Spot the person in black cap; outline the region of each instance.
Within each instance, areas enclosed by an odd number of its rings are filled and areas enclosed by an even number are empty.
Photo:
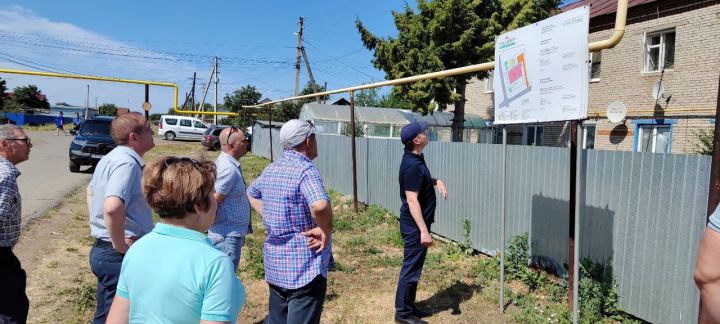
[[[415,305],[416,292],[428,247],[432,245],[432,238],[430,234],[430,227],[434,220],[436,203],[435,186],[443,198],[447,199],[448,194],[445,185],[441,180],[432,178],[424,159],[423,150],[428,144],[428,125],[423,122],[413,122],[404,126],[401,131],[401,140],[405,148],[399,171],[400,196],[402,204],[400,211],[400,229],[404,243],[404,252],[403,265],[400,272],[396,294],[395,305],[396,309],[395,318],[395,323],[427,323],[420,318],[432,315],[418,309]]]

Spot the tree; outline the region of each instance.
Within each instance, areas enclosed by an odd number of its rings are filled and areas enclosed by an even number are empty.
[[[300,95],[307,95],[326,91],[326,88],[324,86],[320,86],[316,84],[315,85],[310,81],[308,81],[305,86],[299,94]],[[317,97],[313,97],[309,98],[301,99],[299,101],[301,106],[306,103],[315,102],[318,100]],[[330,95],[325,95],[323,96],[319,96],[320,101],[328,100]],[[317,87],[318,91],[315,91],[315,87]]]
[[[0,110],[4,110],[5,108],[5,92],[7,91],[6,82],[6,81],[1,78],[0,79]]]
[[[257,105],[262,97],[262,94],[257,90],[255,86],[247,85],[230,94],[226,94],[224,98],[224,105],[232,112],[238,113],[238,116],[233,117],[230,119],[233,124],[243,129],[253,124],[256,118],[253,115],[253,108],[242,108],[245,106]]]
[[[48,101],[38,88],[37,86],[33,85],[29,85],[22,87],[18,87],[14,89],[13,100],[14,102],[23,107],[33,108],[48,109],[51,107]]]
[[[103,104],[99,106],[99,115],[111,116],[115,116],[117,110],[117,106],[115,104],[109,103],[103,103]]]
[[[379,102],[379,106],[382,107],[390,108],[403,109],[415,111],[415,105],[410,101],[406,99],[401,96],[391,92],[388,94],[381,97]]]
[[[359,106],[372,107],[380,107],[380,99],[376,89],[364,89],[355,93],[355,97],[354,101],[355,105]]]
[[[713,145],[714,135],[714,129],[700,129],[696,131],[695,130],[694,135],[696,140],[694,144],[694,153],[701,155],[713,155],[714,149]]]
[[[403,12],[392,12],[399,33],[397,37],[381,38],[372,34],[358,18],[356,25],[365,46],[374,51],[374,66],[385,71],[387,79],[393,79],[471,65],[491,61],[494,54],[494,37],[504,31],[542,19],[550,15],[558,4],[559,0],[417,0],[417,14],[407,3]],[[432,109],[430,101],[434,100],[442,110],[446,109],[448,104],[454,104],[453,133],[453,141],[462,141],[462,128],[464,123],[465,93],[467,83],[473,77],[482,78],[488,76],[486,71],[446,78],[420,81],[408,84],[398,85],[393,88],[393,94],[401,96],[411,102],[413,110],[419,110],[425,113]]]

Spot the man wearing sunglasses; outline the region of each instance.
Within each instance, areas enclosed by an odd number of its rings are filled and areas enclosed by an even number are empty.
[[[248,232],[250,227],[250,205],[245,193],[246,187],[239,159],[247,153],[248,145],[245,132],[235,127],[230,127],[222,130],[219,136],[219,140],[221,144],[221,153],[215,161],[216,171],[215,192],[214,196],[218,204],[215,220],[208,232],[208,237],[217,249],[227,254],[233,263],[235,270],[238,266],[241,254],[241,249],[244,244],[245,236]]]
[[[32,145],[28,137],[21,128],[14,125],[0,125],[0,288],[0,323],[25,323],[28,314],[29,304],[25,291],[26,285],[26,274],[12,249],[19,240],[21,227],[21,198],[17,183],[17,177],[21,174],[15,166],[20,163],[28,160]]]

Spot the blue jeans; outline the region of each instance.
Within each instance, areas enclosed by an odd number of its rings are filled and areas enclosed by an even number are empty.
[[[292,324],[319,323],[325,298],[327,285],[327,280],[323,275],[319,275],[305,286],[295,289],[284,288],[269,284],[269,312],[266,324],[284,324],[288,323]]]
[[[221,251],[230,257],[235,269],[237,269],[240,261],[241,255],[241,249],[244,244],[245,240],[245,235],[242,236],[231,233],[224,237],[216,233],[208,232],[208,237],[212,242],[215,248]]]
[[[105,323],[115,294],[124,255],[121,254],[115,250],[110,242],[99,240],[97,239],[90,252],[90,264],[92,272],[97,278],[97,293],[96,298],[97,302],[96,311],[93,320],[93,324],[101,324]]]
[[[420,231],[414,221],[401,218],[400,223],[401,234],[404,242],[404,251],[403,264],[399,276],[395,299],[396,315],[403,318],[412,314],[416,309],[415,302],[418,283],[421,275],[427,251],[427,247],[423,246],[420,239]],[[431,224],[427,224],[428,232]]]

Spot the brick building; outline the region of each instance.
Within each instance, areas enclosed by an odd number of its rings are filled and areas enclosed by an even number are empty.
[[[700,129],[710,129],[714,126],[720,76],[720,0],[630,0],[626,30],[623,39],[613,48],[590,54],[588,72],[590,74],[588,120],[583,122],[584,147],[607,150],[640,151],[692,154],[698,141],[696,133]],[[568,136],[567,122],[526,125],[513,125],[508,127],[508,142],[515,144],[555,146],[567,146]],[[614,31],[616,0],[583,0],[564,7],[563,11],[584,5],[591,5],[589,42],[608,39]],[[494,120],[492,79],[472,81],[467,88],[466,113],[475,114],[489,120]],[[611,123],[606,117],[607,105],[613,101],[621,101],[627,108],[627,117],[623,123]],[[657,100],[653,98],[654,85],[662,79],[664,95]]]

